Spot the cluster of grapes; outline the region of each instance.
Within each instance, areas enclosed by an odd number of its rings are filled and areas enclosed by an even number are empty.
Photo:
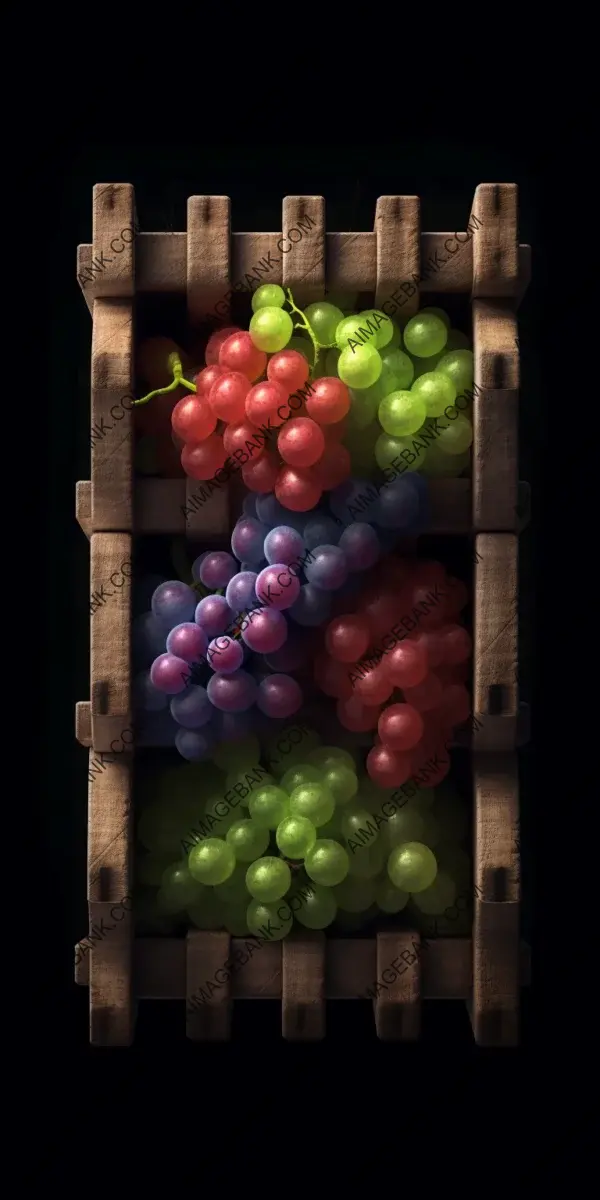
[[[323,692],[337,700],[337,718],[343,727],[357,733],[376,731],[376,741],[367,756],[366,769],[373,782],[382,787],[399,787],[426,767],[429,785],[439,784],[450,769],[445,749],[454,729],[467,720],[470,713],[470,698],[466,685],[472,638],[457,620],[468,599],[465,585],[447,575],[443,566],[436,561],[412,561],[391,557],[381,562],[377,585],[368,585],[355,596],[354,611],[337,615],[325,628],[323,652],[315,658],[315,680]]]
[[[203,764],[201,775],[193,764],[167,773],[141,815],[137,838],[145,850],[137,859],[136,884],[146,890],[137,894],[136,913],[144,922],[188,917],[196,927],[207,930],[225,928],[235,937],[250,933],[278,940],[289,934],[294,920],[309,929],[324,929],[333,923],[355,928],[379,913],[396,914],[411,901],[422,914],[443,914],[468,872],[468,859],[459,846],[468,829],[463,803],[452,792],[420,789],[404,808],[380,819],[377,829],[372,819],[382,795],[358,769],[352,755],[335,747],[320,746],[317,734],[312,734],[285,759],[266,759],[273,772],[252,785],[260,750],[257,740],[250,737],[214,751],[213,764]],[[236,787],[246,797],[239,802],[246,811],[242,817],[224,802],[222,797]],[[195,826],[209,820],[219,836],[199,836]]]

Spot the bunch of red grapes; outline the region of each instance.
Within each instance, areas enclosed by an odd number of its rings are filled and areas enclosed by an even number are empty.
[[[335,617],[325,628],[325,648],[316,660],[315,679],[322,692],[337,699],[337,715],[341,725],[352,732],[376,732],[375,744],[367,756],[367,772],[374,783],[384,788],[398,787],[427,767],[427,787],[438,786],[451,768],[447,748],[454,730],[469,718],[471,707],[466,683],[472,646],[470,635],[458,619],[468,600],[465,584],[447,575],[443,566],[435,561],[403,560],[392,556],[380,563],[377,585],[368,585],[355,597],[355,610]]]
[[[350,392],[338,377],[324,377],[308,384],[309,365],[303,354],[288,348],[269,356],[254,345],[249,332],[230,327],[214,333],[208,341],[205,356],[206,366],[195,378],[196,392],[182,398],[173,409],[171,420],[174,433],[183,444],[180,461],[187,476],[204,481],[216,478],[228,459],[239,466],[246,487],[257,494],[274,492],[281,505],[291,511],[306,512],[318,505],[323,492],[337,487],[349,477],[352,468],[349,453],[341,443],[350,406]]]

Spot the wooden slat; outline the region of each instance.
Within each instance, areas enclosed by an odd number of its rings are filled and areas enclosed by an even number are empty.
[[[286,1040],[321,1040],[325,1035],[325,1014],[324,991],[325,969],[325,938],[323,934],[306,932],[282,941],[282,1034]]]
[[[132,539],[131,534],[95,533],[91,539],[90,633],[90,683],[93,745],[96,750],[108,753],[120,752],[124,733],[126,744],[130,745],[133,739],[129,734],[131,727],[130,634],[131,618]]]
[[[325,202],[322,196],[288,196],[283,199],[282,220],[283,231],[279,245],[282,258],[282,287],[292,289],[295,303],[302,308],[324,297],[325,285],[326,257],[325,230]]]
[[[473,405],[473,524],[475,529],[483,531],[518,529],[518,416],[519,352],[516,344],[517,330],[516,316],[506,302],[491,303],[476,299],[473,303],[473,327],[475,394]]]
[[[187,294],[188,316],[192,325],[201,323],[227,291],[230,278],[231,263],[230,258],[230,198],[225,196],[193,196],[188,199],[187,210]]]
[[[132,874],[130,853],[132,830],[132,755],[124,750],[109,759],[92,750],[89,758],[88,820],[88,899],[90,930],[98,929],[101,935],[81,961],[87,964],[90,987],[90,1039],[93,1045],[113,1046],[130,1044],[133,1036],[134,1012],[132,969],[133,924],[131,917]],[[79,955],[83,955],[83,946],[79,946]]]
[[[133,394],[133,304],[131,300],[97,299],[94,304],[92,346],[91,397],[91,425],[92,437],[91,460],[92,494],[92,517],[94,529],[105,531],[132,531],[133,472],[133,419],[129,401]]]
[[[231,976],[225,966],[230,958],[231,940],[228,933],[191,931],[186,938],[186,1036],[193,1040],[225,1041],[229,1039],[231,1028]],[[209,999],[199,1004],[198,997],[200,989],[207,992],[207,981],[213,985]]]
[[[96,268],[93,273],[95,299],[106,298],[129,298],[135,295],[135,247],[137,222],[135,212],[135,198],[133,185],[124,183],[95,184],[93,191],[93,232],[92,263]]]
[[[421,959],[424,952],[420,945],[420,935],[409,931],[399,931],[395,933],[382,933],[377,935],[377,981],[384,984],[385,990],[379,991],[374,1002],[375,1020],[377,1035],[382,1040],[416,1041],[420,1035]]]
[[[92,521],[91,500],[91,481],[78,481],[76,484],[76,518],[81,528],[89,540],[93,531]]]
[[[514,297],[517,293],[519,281],[517,207],[518,193],[517,184],[481,184],[476,188],[472,212],[477,216],[479,223],[473,234],[473,298],[509,296]]]
[[[413,276],[420,277],[420,202],[417,196],[382,196],[377,201],[375,223],[376,245],[376,267],[377,273],[375,303],[380,308],[385,303],[384,312],[391,313],[390,298],[397,293],[403,297],[402,315],[409,318],[418,311],[420,298],[419,291],[413,280]]]
[[[476,1041],[485,1045],[516,1045],[518,1040],[520,972],[519,951],[520,870],[519,841],[519,799],[517,759],[514,753],[499,754],[476,754],[474,761],[475,844],[474,878],[481,895],[475,902],[473,941],[473,997],[471,1014]]]
[[[497,751],[513,749],[517,745],[519,704],[518,697],[518,536],[511,534],[477,534],[475,541],[476,559],[474,568],[474,713],[481,715],[481,727],[473,732],[473,748],[477,751]]]

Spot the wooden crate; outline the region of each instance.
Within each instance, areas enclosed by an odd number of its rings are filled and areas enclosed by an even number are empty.
[[[513,1045],[518,1041],[519,990],[528,980],[528,950],[519,942],[519,813],[516,747],[527,737],[527,714],[517,697],[518,532],[528,487],[518,482],[517,436],[519,371],[516,311],[530,278],[530,247],[517,243],[517,187],[508,183],[479,185],[464,232],[421,233],[418,197],[389,196],[378,199],[373,233],[325,233],[325,200],[316,196],[284,198],[281,233],[231,233],[229,197],[198,196],[188,199],[187,233],[145,233],[138,230],[132,185],[105,183],[94,188],[93,244],[77,247],[77,276],[93,318],[91,427],[119,419],[119,445],[100,439],[92,448],[91,481],[77,484],[76,516],[91,545],[91,700],[77,705],[76,734],[90,752],[88,827],[88,894],[90,933],[76,948],[76,982],[90,988],[90,1038],[94,1045],[130,1045],[133,1036],[138,998],[185,998],[189,1038],[227,1039],[233,998],[281,998],[283,1037],[316,1040],[325,1034],[325,999],[361,997],[391,962],[408,965],[373,1003],[378,1037],[409,1040],[418,1038],[422,998],[461,998],[467,1002],[478,1044]],[[191,479],[133,480],[131,407],[122,403],[134,386],[134,298],[148,294],[186,296],[191,327],[215,315],[225,321],[231,297],[260,263],[270,265],[266,281],[292,287],[296,301],[305,305],[323,294],[325,286],[370,293],[390,316],[395,303],[409,316],[428,295],[463,294],[471,297],[475,364],[474,436],[471,479],[433,481],[430,532],[475,536],[474,597],[474,732],[472,740],[475,825],[474,875],[477,892],[472,939],[438,938],[421,954],[419,934],[403,931],[354,940],[306,933],[269,946],[241,962],[243,943],[224,933],[190,932],[185,939],[134,938],[131,912],[133,835],[132,780],[134,757],[130,687],[131,557],[134,534],[182,533],[198,542],[228,534],[228,496],[221,490],[195,511],[183,512],[196,484]],[[198,991],[229,961],[237,964],[206,1002],[197,1003]]]

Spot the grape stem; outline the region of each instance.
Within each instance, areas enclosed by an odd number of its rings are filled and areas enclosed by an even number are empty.
[[[289,304],[291,311],[297,314],[302,318],[302,322],[295,322],[293,327],[296,329],[303,329],[307,331],[313,344],[314,352],[314,361],[310,370],[310,377],[314,379],[314,373],[317,367],[319,357],[321,350],[334,348],[336,343],[328,344],[320,343],[313,329],[304,312],[295,305],[292,294],[291,289],[285,289],[287,296],[287,303]]]
[[[183,386],[195,393],[197,389],[195,384],[189,382],[183,377],[181,360],[176,353],[171,353],[168,358],[168,365],[173,375],[173,380],[169,385],[152,391],[142,398],[133,401],[133,406],[140,406],[149,402],[154,396],[166,394],[172,392],[179,386]]]

